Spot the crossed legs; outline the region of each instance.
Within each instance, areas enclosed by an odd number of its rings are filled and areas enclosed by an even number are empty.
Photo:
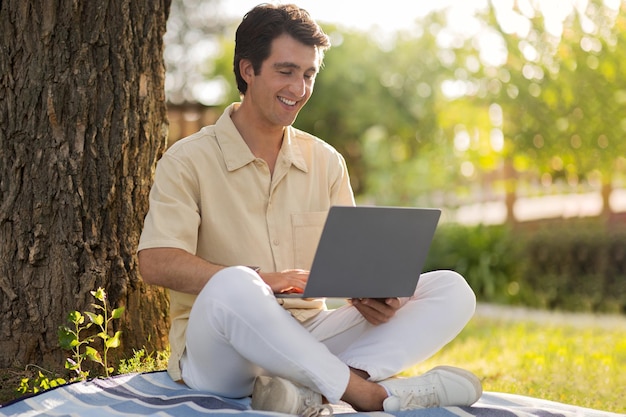
[[[212,278],[198,297],[191,312],[187,334],[187,350],[181,362],[184,380],[189,386],[233,398],[244,397],[251,394],[255,377],[259,375],[276,375],[301,384],[321,393],[332,403],[342,399],[359,409],[375,409],[372,404],[382,402],[386,395],[384,388],[371,382],[385,379],[429,357],[455,337],[470,319],[475,307],[474,294],[462,277],[451,271],[438,271],[422,275],[416,292],[390,322],[377,326],[366,323],[356,309],[348,305],[332,311],[323,311],[316,317],[304,323],[299,323],[275,301],[273,294],[256,273],[244,267],[226,268]]]

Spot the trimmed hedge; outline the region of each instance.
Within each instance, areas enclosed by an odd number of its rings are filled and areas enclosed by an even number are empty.
[[[626,313],[626,225],[619,223],[607,225],[599,220],[548,221],[510,226],[482,226],[468,227],[444,223],[438,229],[426,263],[425,270],[452,269],[466,277],[480,301],[573,311]]]

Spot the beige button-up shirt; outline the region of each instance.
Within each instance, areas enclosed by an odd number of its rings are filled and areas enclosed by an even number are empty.
[[[215,125],[205,127],[198,132],[174,144],[158,162],[153,186],[150,193],[150,207],[145,222],[138,249],[169,247],[183,249],[210,262],[226,266],[251,265],[260,267],[262,271],[272,272],[296,268],[309,270],[329,208],[333,205],[354,205],[354,199],[344,159],[335,149],[318,138],[291,127],[285,129],[282,146],[272,176],[266,163],[253,155],[230,118],[231,111],[240,104],[235,103],[227,108]],[[181,379],[179,361],[185,349],[185,334],[190,310],[196,296],[170,290],[170,311],[171,327],[170,336],[171,354],[168,371],[174,380]],[[324,308],[323,300],[291,300],[279,300],[298,320],[306,320]]]

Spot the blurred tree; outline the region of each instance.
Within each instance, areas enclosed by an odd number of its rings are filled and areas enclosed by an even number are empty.
[[[165,52],[164,56],[167,74],[165,88],[168,101],[175,104],[190,103],[201,103],[205,105],[212,105],[219,104],[214,100],[220,96],[209,92],[223,87],[219,78],[215,79],[205,76],[207,72],[211,72],[215,54],[219,53],[220,47],[219,43],[220,35],[224,35],[232,26],[232,19],[225,15],[223,11],[223,0],[171,0],[171,12],[167,22],[167,30],[164,37],[165,47]]]
[[[563,23],[563,31],[559,37],[546,31],[546,20],[538,10],[521,9],[517,5],[510,12],[529,22],[529,31],[523,34],[513,32],[499,24],[493,9],[483,17],[489,26],[498,30],[507,47],[507,62],[499,68],[484,66],[475,98],[484,106],[497,106],[502,116],[501,128],[504,140],[501,169],[504,173],[509,219],[512,219],[512,203],[520,180],[534,182],[547,189],[559,186],[561,190],[602,189],[605,212],[611,209],[608,202],[613,174],[626,153],[626,143],[622,139],[626,130],[624,118],[626,111],[626,84],[621,75],[626,58],[624,44],[626,40],[624,15],[599,1],[593,1],[583,10],[574,9]]]
[[[441,187],[448,188],[457,165],[452,161],[440,124],[438,104],[442,103],[439,84],[452,74],[453,69],[442,64],[436,45],[436,32],[442,25],[442,16],[434,13],[423,26],[422,36],[402,32],[391,35],[385,33],[339,32],[333,28],[328,29],[334,45],[327,54],[324,68],[317,81],[315,92],[308,105],[308,109],[300,114],[295,125],[330,142],[346,156],[351,172],[353,185],[357,194],[379,204],[411,205],[420,203],[420,198]]]
[[[626,18],[618,12],[599,2],[591,2],[586,10],[571,16],[566,25],[553,58],[543,56],[539,69],[533,67],[532,71],[547,74],[543,79],[529,86],[529,92],[542,107],[552,110],[553,122],[549,123],[536,105],[533,115],[549,128],[537,126],[534,132],[530,130],[523,135],[526,141],[532,137],[532,148],[535,161],[542,163],[539,167],[543,172],[544,183],[560,177],[572,189],[579,187],[602,189],[604,214],[610,215],[609,197],[612,189],[613,176],[618,166],[618,158],[626,154],[626,143],[623,139],[626,133],[626,81],[622,75],[626,64]]]

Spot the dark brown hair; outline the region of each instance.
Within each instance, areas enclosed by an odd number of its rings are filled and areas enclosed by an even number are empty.
[[[247,84],[242,77],[239,68],[239,64],[242,59],[248,59],[252,64],[255,74],[259,73],[263,61],[269,57],[273,40],[282,35],[287,34],[305,45],[317,47],[320,53],[320,62],[323,58],[323,54],[330,46],[330,41],[328,37],[319,26],[311,17],[307,11],[292,4],[282,5],[262,4],[252,9],[245,15],[236,32],[234,60],[234,70],[238,89],[241,94],[245,94],[247,90]]]

